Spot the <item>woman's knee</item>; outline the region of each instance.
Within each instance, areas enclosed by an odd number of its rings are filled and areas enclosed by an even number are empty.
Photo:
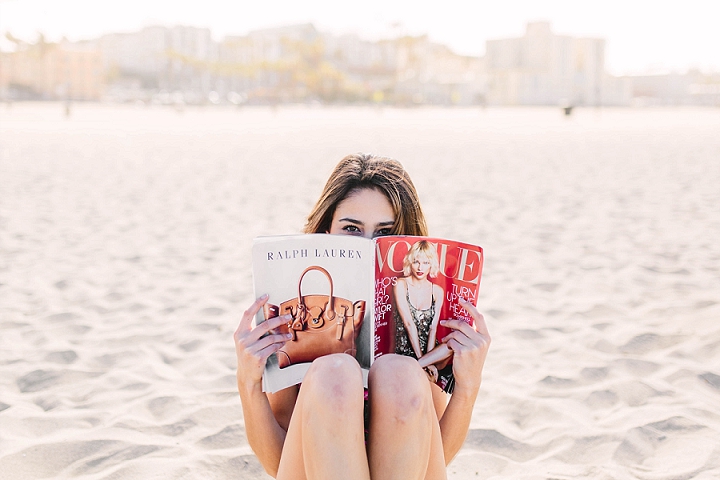
[[[428,379],[416,360],[410,357],[398,355],[383,355],[374,362],[370,372],[369,382],[371,402],[374,408],[389,409],[401,414],[423,413],[426,407],[432,405],[432,395]]]
[[[363,387],[362,372],[358,363],[354,358],[346,354],[331,354],[314,360],[303,381],[301,390],[307,396],[314,396],[325,405],[329,407],[341,409],[349,404],[362,402],[362,393]]]
[[[427,381],[427,378],[416,359],[404,355],[386,354],[375,360],[370,370],[370,380],[375,379],[378,383],[387,384],[389,379],[394,381],[413,385],[424,386]],[[425,383],[420,381],[425,379]]]

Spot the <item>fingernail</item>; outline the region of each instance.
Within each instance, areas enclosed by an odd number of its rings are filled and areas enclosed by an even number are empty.
[[[466,298],[460,297],[459,300],[462,303],[466,303],[469,301]]]
[[[261,299],[265,299],[269,297],[270,296],[266,293],[267,294],[263,294],[260,298]]]
[[[290,314],[285,314],[280,317],[284,320],[290,320],[292,317],[292,315]]]
[[[444,325],[448,322],[445,320],[440,320],[440,322],[438,322],[442,325]]]
[[[286,334],[286,338],[291,339],[292,339],[293,335],[291,333],[287,333],[289,334]]]

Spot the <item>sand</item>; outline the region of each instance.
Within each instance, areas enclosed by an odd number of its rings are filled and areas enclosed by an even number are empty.
[[[719,479],[720,473],[720,109],[578,109],[568,118],[555,108],[514,109],[228,108],[173,109],[75,104],[68,119],[61,104],[0,105],[0,478],[165,479],[267,479],[247,443],[234,373],[235,359],[231,335],[251,298],[250,244],[254,235],[298,232],[333,165],[348,152],[369,151],[393,156],[403,162],[417,185],[433,235],[480,243],[487,253],[479,303],[494,338],[466,444],[448,470],[450,479]]]

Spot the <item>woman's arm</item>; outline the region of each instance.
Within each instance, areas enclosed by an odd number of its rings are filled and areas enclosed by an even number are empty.
[[[246,433],[249,444],[265,469],[270,475],[275,476],[279,465],[287,427],[294,402],[292,391],[280,392],[272,397],[272,406],[268,396],[262,390],[262,376],[267,358],[282,347],[289,340],[286,335],[277,334],[272,331],[288,321],[287,316],[276,317],[262,323],[252,329],[253,318],[267,300],[267,295],[258,299],[245,311],[234,336],[238,364],[237,375],[237,383],[242,405]],[[281,425],[276,417],[285,424]]]
[[[420,366],[424,368],[430,365],[436,364],[443,361],[452,356],[453,352],[445,343],[441,343],[435,347],[435,348],[418,359]]]
[[[440,422],[441,433],[446,464],[450,462],[461,448],[467,435],[474,406],[482,379],[482,372],[491,340],[483,315],[469,302],[463,302],[462,306],[470,313],[474,320],[474,327],[461,320],[444,320],[440,324],[454,330],[444,338],[444,344],[453,351],[453,372],[455,379],[455,388]]]
[[[427,353],[428,353],[435,348],[437,333],[437,329],[444,298],[444,290],[438,285],[433,284],[433,297],[435,300],[435,304],[434,317],[430,327],[429,336],[428,334]]]
[[[268,474],[275,477],[277,473],[279,465],[286,433],[285,429],[280,426],[275,417],[266,394],[261,391],[261,386],[257,384],[246,385],[239,378],[238,385],[241,399],[247,439],[253,451]]]
[[[420,343],[416,326],[413,320],[407,300],[407,282],[403,279],[399,279],[393,288],[395,306],[403,322],[403,324],[414,352],[417,358],[421,357],[423,353],[420,347]]]

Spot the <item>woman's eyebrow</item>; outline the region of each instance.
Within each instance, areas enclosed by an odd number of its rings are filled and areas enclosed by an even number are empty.
[[[343,222],[347,222],[362,226],[364,226],[364,223],[362,221],[347,217],[346,217],[338,220],[338,221]],[[391,226],[395,224],[395,221],[388,221],[384,222],[381,222],[376,225],[379,227]]]
[[[364,225],[364,223],[358,220],[351,218],[345,217],[347,218],[342,218],[338,220],[352,223],[358,225]]]

